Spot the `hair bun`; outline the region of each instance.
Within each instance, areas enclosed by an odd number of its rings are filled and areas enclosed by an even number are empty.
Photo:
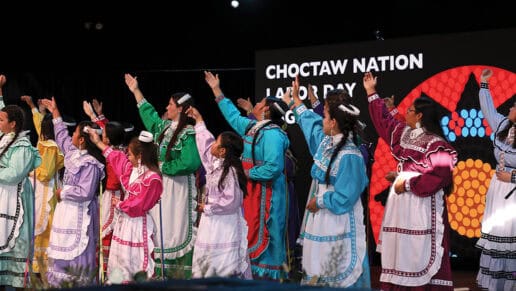
[[[147,131],[141,131],[139,136],[138,139],[139,141],[147,143],[153,142],[153,137],[152,133],[151,133]]]

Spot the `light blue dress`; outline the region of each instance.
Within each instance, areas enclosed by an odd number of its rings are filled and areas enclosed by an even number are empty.
[[[319,285],[328,285],[332,287],[345,287],[370,288],[370,273],[367,252],[366,232],[364,222],[364,212],[360,196],[369,182],[362,154],[357,146],[352,142],[351,133],[335,158],[331,166],[329,185],[325,182],[326,171],[336,146],[343,137],[343,134],[328,136],[324,134],[321,116],[307,109],[304,104],[295,109],[296,120],[303,132],[310,151],[314,158],[314,163],[311,170],[311,175],[313,179],[308,201],[315,197],[319,210],[314,213],[305,211],[300,237],[303,245],[303,252],[302,265],[307,274],[302,283],[306,284],[317,275]]]

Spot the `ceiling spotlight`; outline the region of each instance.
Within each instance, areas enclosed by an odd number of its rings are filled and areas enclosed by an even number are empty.
[[[234,8],[238,8],[239,4],[239,1],[235,0],[232,0],[231,2],[231,6]]]
[[[104,26],[102,22],[97,22],[95,25],[95,29],[98,30],[102,30]]]

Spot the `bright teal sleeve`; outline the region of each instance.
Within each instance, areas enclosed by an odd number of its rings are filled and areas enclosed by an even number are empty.
[[[231,100],[227,98],[222,98],[218,103],[219,108],[226,120],[233,129],[241,136],[245,135],[246,131],[251,125],[251,123],[257,122],[246,117],[241,116],[240,112]]]
[[[339,170],[336,176],[331,178],[334,179],[334,191],[328,191],[322,196],[322,200],[318,199],[317,203],[320,208],[326,208],[333,213],[338,215],[346,213],[352,210],[357,201],[367,185],[368,181],[363,160],[360,156],[353,154],[345,154],[341,159],[339,165]]]
[[[307,109],[306,105],[300,105],[294,109],[294,114],[296,121],[299,125],[302,131],[309,148],[311,155],[314,156],[320,144],[324,137],[323,127],[322,120],[321,116],[314,112]]]
[[[261,132],[262,135],[260,143],[260,149],[263,153],[263,163],[256,165],[249,170],[249,176],[252,180],[261,181],[268,181],[273,180],[280,176],[284,169],[285,152],[289,144],[287,137],[280,129],[263,129]]]

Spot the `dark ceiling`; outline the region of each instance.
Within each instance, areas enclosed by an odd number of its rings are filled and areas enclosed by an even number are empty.
[[[41,0],[35,4],[20,2],[8,9],[2,9],[0,20],[2,35],[3,67],[22,70],[64,67],[78,69],[102,70],[135,68],[142,69],[177,69],[253,67],[255,50],[375,40],[377,30],[384,39],[423,35],[515,27],[514,13],[501,1],[485,1],[480,5],[472,2],[444,1],[339,1],[323,1],[240,0],[240,6],[236,9],[232,8],[229,0],[176,0],[172,1],[123,2],[101,1],[61,1],[59,6]]]

